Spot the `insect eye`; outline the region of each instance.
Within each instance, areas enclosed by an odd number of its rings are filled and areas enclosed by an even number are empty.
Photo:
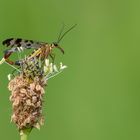
[[[58,44],[57,43],[53,43],[54,46],[58,46]]]

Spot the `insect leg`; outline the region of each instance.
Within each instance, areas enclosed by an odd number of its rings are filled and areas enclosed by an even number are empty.
[[[54,53],[50,53],[49,56],[51,57],[52,61],[53,64],[55,59],[55,54]]]
[[[15,76],[14,73],[18,71],[15,69],[14,69],[11,73],[13,77]],[[17,69],[19,69],[18,67]]]
[[[8,58],[4,60],[6,61],[6,62],[11,65],[14,65],[14,62],[8,59]]]

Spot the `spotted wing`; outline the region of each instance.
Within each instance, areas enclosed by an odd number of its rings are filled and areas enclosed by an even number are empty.
[[[1,43],[4,45],[11,48],[18,48],[25,49],[38,48],[42,46],[42,45],[46,43],[34,41],[32,40],[28,40],[17,38],[18,39],[14,38],[10,38],[5,40]]]
[[[25,49],[29,49],[34,48],[32,49],[37,49],[41,47],[45,44],[47,43],[40,42],[29,40],[22,39],[18,38],[17,39],[11,38],[5,40],[1,43],[4,45],[10,48],[4,51],[4,58],[6,59],[14,52],[20,51],[19,52],[24,50]]]

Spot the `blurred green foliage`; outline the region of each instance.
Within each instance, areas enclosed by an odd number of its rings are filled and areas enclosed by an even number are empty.
[[[140,131],[140,78],[140,24],[140,1],[134,0],[120,0],[116,1],[106,0],[72,0],[68,1],[62,0],[26,0],[22,1],[16,0],[0,0],[0,38],[1,42],[5,39],[11,37],[18,37],[49,42],[56,41],[58,35],[63,22],[65,24],[67,29],[77,22],[78,26],[65,37],[60,44],[64,49],[66,53],[63,55],[58,52],[56,58],[58,63],[61,61],[69,67],[60,75],[50,80],[46,89],[46,93],[44,105],[45,124],[40,131],[34,129],[30,136],[30,140],[99,140],[136,140],[140,139],[139,131]],[[7,89],[8,80],[6,76],[13,70],[4,64],[0,66],[0,85],[1,89],[0,98],[0,125],[1,139],[19,139],[18,133],[14,124],[10,124],[11,105],[8,98],[10,94]],[[2,57],[5,47],[1,45],[0,57]]]

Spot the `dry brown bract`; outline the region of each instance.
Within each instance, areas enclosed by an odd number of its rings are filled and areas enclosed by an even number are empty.
[[[22,75],[18,76],[17,76],[9,82],[9,86],[8,87],[11,92],[10,100],[12,103],[13,115],[12,113],[11,121],[15,123],[20,131],[22,129],[35,127],[40,128],[40,124],[41,126],[43,122],[42,112],[42,108],[43,96],[45,92],[44,89],[45,84],[42,83],[39,79],[40,78],[35,78],[34,81],[30,82],[30,83],[26,80],[24,79]]]

